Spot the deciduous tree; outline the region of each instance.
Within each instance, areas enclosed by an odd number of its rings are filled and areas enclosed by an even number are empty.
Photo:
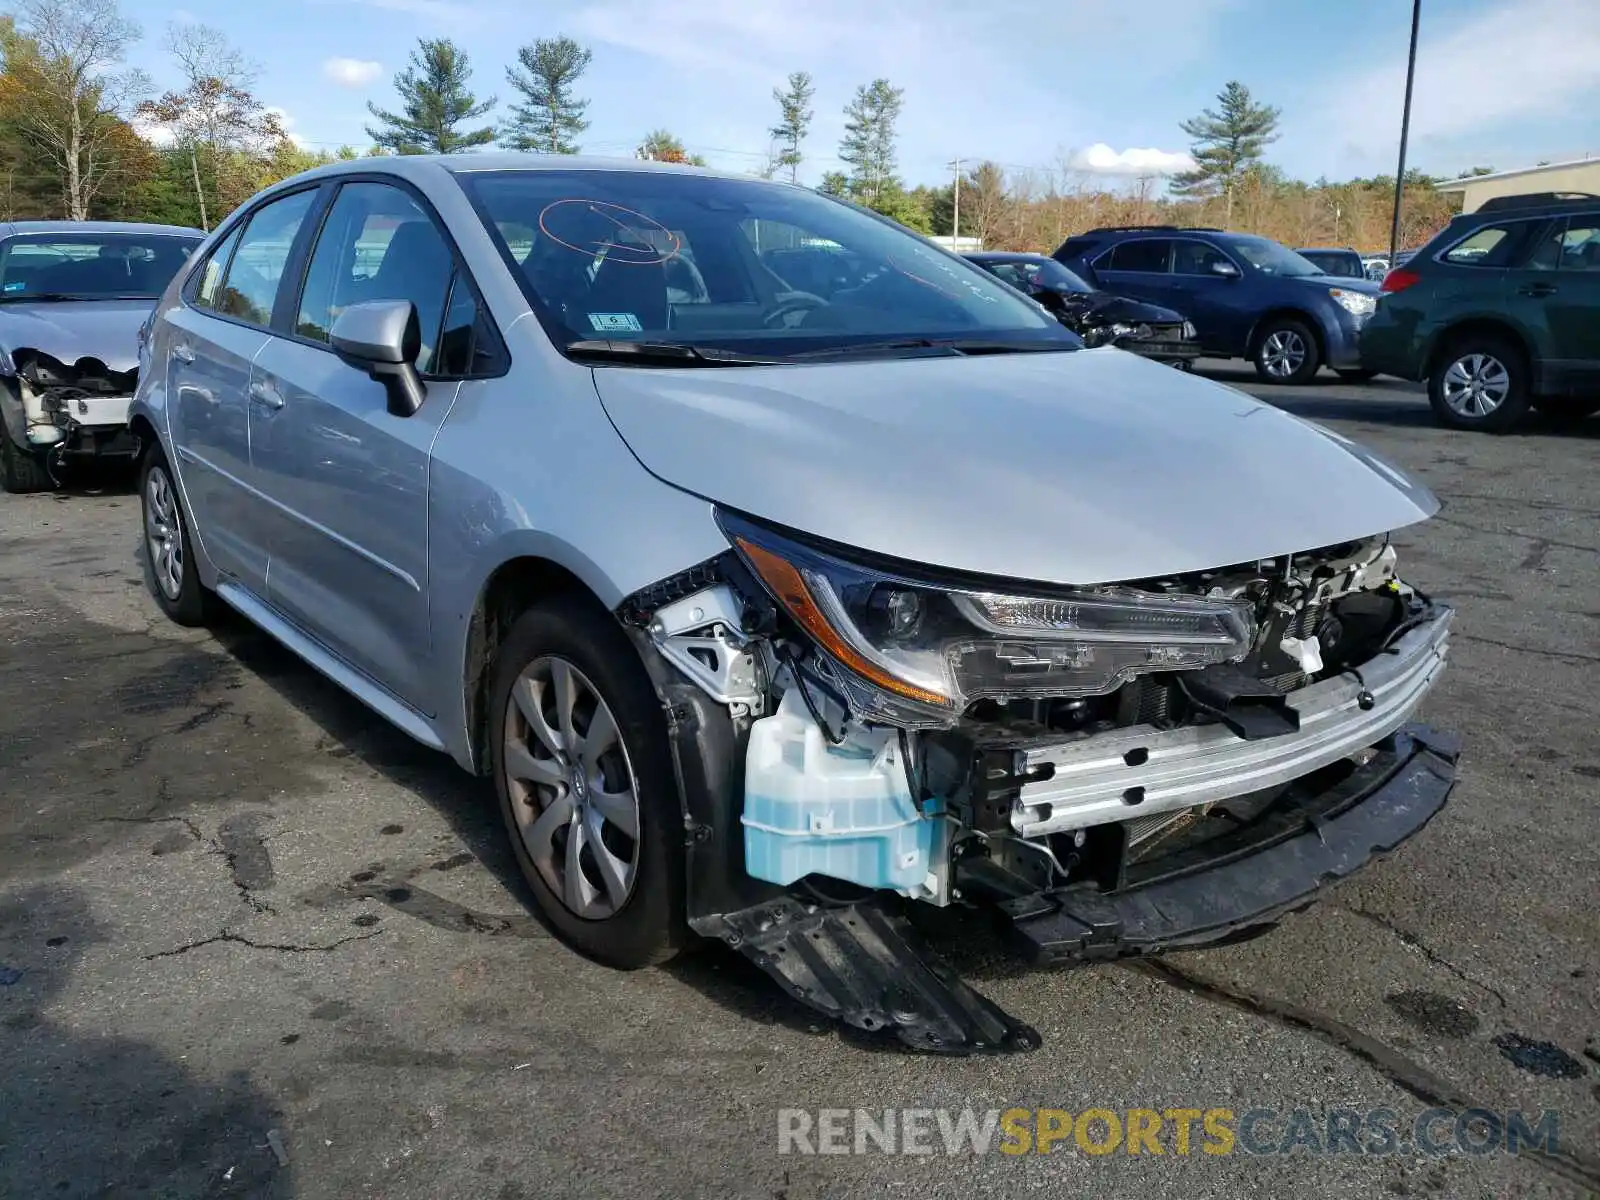
[[[115,0],[22,0],[18,6],[16,33],[5,46],[5,98],[22,131],[60,177],[65,215],[72,220],[86,220],[91,204],[109,176],[118,171],[118,136],[125,126],[122,117],[149,85],[143,73],[121,68],[128,46],[139,37],[139,26],[123,17]]]

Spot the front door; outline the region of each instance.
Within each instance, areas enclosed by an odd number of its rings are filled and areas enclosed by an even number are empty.
[[[253,459],[261,486],[273,503],[269,599],[272,605],[351,665],[412,706],[433,715],[426,688],[432,648],[427,598],[429,448],[460,383],[440,375],[439,344],[455,276],[452,252],[432,217],[403,189],[380,182],[354,182],[341,185],[311,254],[291,336],[275,336],[255,361],[251,379]],[[421,409],[407,418],[390,414],[384,386],[335,354],[327,343],[333,318],[350,303],[407,299],[417,308],[423,346],[417,365],[428,389]],[[459,293],[471,302],[471,288],[463,280]]]
[[[1550,288],[1545,300],[1552,355],[1547,365],[1547,375],[1561,377],[1548,380],[1570,393],[1600,396],[1600,213],[1569,216],[1561,233],[1555,272],[1545,281]]]

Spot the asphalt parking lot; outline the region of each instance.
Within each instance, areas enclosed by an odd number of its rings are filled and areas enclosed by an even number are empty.
[[[0,497],[0,1190],[6,1196],[524,1197],[537,1195],[944,1196],[1084,1195],[1577,1196],[1600,1188],[1600,714],[1591,685],[1600,659],[1600,419],[1493,439],[1436,428],[1417,389],[1390,383],[1259,390],[1244,370],[1216,374],[1373,446],[1423,477],[1445,501],[1440,517],[1399,537],[1402,573],[1460,608],[1451,668],[1424,715],[1465,738],[1461,782],[1449,807],[1414,841],[1262,940],[1145,965],[1035,972],[993,953],[977,923],[949,921],[942,945],[970,981],[1044,1034],[1038,1053],[1004,1058],[917,1058],[841,1036],[720,949],[626,975],[574,956],[533,917],[500,833],[489,787],[411,742],[240,621],[201,633],[167,625],[144,594],[137,557],[137,498],[124,479],[89,479],[53,496]],[[1559,1113],[1559,1150],[1539,1155],[1083,1154],[1068,1140],[1047,1156],[779,1155],[779,1108],[1229,1108],[1394,1110],[1402,1124],[1433,1105]]]

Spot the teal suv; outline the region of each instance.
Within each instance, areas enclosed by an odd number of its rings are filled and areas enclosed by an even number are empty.
[[[1427,382],[1430,402],[1439,422],[1453,428],[1504,432],[1517,424],[1532,406],[1551,418],[1579,419],[1600,410],[1600,196],[1546,193],[1493,199],[1476,212],[1459,216],[1420,251],[1385,277],[1376,311],[1361,331],[1362,366],[1374,371]]]

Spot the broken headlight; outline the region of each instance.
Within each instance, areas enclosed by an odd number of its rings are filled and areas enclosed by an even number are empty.
[[[864,715],[902,720],[908,704],[925,718],[936,713],[950,719],[977,698],[1066,697],[1104,694],[1142,672],[1194,669],[1244,657],[1255,638],[1255,618],[1250,602],[1225,598],[1178,596],[1114,586],[1008,594],[988,587],[923,578],[899,568],[869,566],[796,541],[724,512],[721,524],[742,557],[795,622],[834,662],[853,706]]]

